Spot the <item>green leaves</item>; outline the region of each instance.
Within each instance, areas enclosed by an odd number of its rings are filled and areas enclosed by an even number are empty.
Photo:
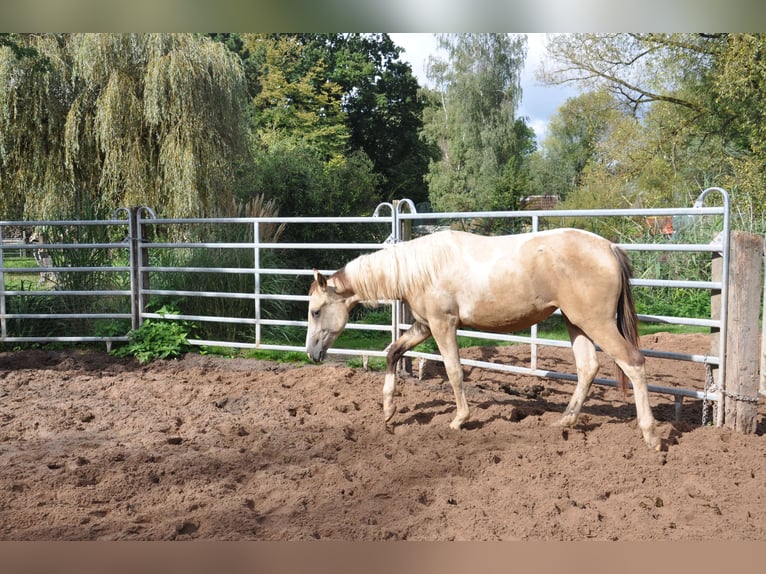
[[[690,204],[702,188],[714,185],[729,189],[736,211],[733,226],[757,231],[762,229],[766,208],[766,100],[766,35],[731,33],[683,33],[671,34],[636,33],[590,34],[557,34],[550,37],[547,48],[550,56],[540,77],[549,84],[575,82],[585,89],[594,89],[576,100],[606,91],[619,105],[611,115],[600,117],[606,121],[590,147],[586,165],[579,170],[577,186],[568,191],[567,207],[603,207],[623,204],[647,207]],[[584,108],[575,117],[570,114],[575,105],[570,100],[551,122],[551,134],[559,140],[546,141],[542,149],[547,159],[558,162],[556,146],[566,135],[558,128],[578,125],[600,115]],[[567,157],[559,156],[566,167]]]
[[[98,217],[108,216],[118,206],[149,205],[159,214],[178,217],[206,215],[229,195],[233,176],[230,167],[245,149],[244,76],[239,59],[220,43],[196,34],[23,34],[14,40],[20,49],[33,50],[49,63],[39,70],[27,58],[17,59],[12,48],[0,47],[0,165],[0,209],[35,219],[78,218],[87,208]]]
[[[172,358],[180,356],[189,350],[191,346],[188,342],[189,325],[186,321],[148,319],[137,329],[130,331],[129,336],[129,343],[112,351],[114,355],[122,357],[135,356],[140,363],[145,363],[158,359]],[[161,315],[178,314],[176,309],[164,305],[156,312]]]
[[[521,95],[519,80],[526,53],[526,37],[506,34],[452,34],[440,36],[440,42],[448,53],[448,62],[432,62],[429,68],[429,77],[434,80],[439,91],[431,95],[435,107],[427,111],[424,131],[429,140],[440,147],[441,161],[432,162],[427,178],[431,201],[437,210],[451,211],[469,210],[513,209],[525,183],[521,167],[524,158],[533,148],[533,133],[522,120],[514,117]]]

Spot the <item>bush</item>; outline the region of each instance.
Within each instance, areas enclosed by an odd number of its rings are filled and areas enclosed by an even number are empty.
[[[170,357],[177,357],[190,350],[191,346],[188,342],[188,324],[183,321],[160,320],[148,319],[139,328],[129,332],[129,343],[112,351],[114,355],[122,357],[129,356],[135,356],[141,364],[157,359],[164,359]],[[157,312],[159,315],[177,314],[178,311],[163,305]]]

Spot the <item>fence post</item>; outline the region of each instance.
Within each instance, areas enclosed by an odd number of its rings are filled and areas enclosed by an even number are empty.
[[[719,360],[725,361],[725,375],[723,383],[723,403],[717,406],[723,410],[724,424],[728,427],[747,434],[755,431],[757,420],[759,352],[759,312],[762,288],[761,271],[764,250],[763,238],[754,234],[742,232],[732,232],[730,241],[728,303],[726,338],[726,355]],[[714,260],[713,272],[715,281],[722,265]]]
[[[763,249],[764,253],[762,270],[764,274],[763,282],[764,284],[762,309],[761,318],[762,323],[761,344],[760,373],[760,378],[759,391],[761,395],[766,396],[766,235],[764,235],[763,242]]]
[[[254,300],[255,306],[254,310],[255,316],[255,343],[258,348],[261,344],[261,287],[260,282],[261,274],[260,251],[260,226],[258,220],[253,221],[253,232],[254,282],[255,299]]]
[[[130,264],[131,286],[131,302],[132,330],[140,327],[142,322],[141,315],[144,310],[143,297],[143,290],[149,289],[149,275],[141,272],[141,267],[148,266],[148,250],[143,247],[146,238],[143,226],[139,226],[139,214],[143,209],[151,218],[155,218],[154,212],[146,206],[136,206],[128,208],[129,224]]]
[[[127,210],[129,223],[130,274],[131,296],[131,329],[136,330],[140,325],[141,304],[140,303],[140,285],[139,266],[140,256],[138,233],[138,207],[132,207]]]
[[[401,210],[402,206],[407,206],[411,213],[416,212],[414,205],[411,200],[407,199],[393,200],[394,224],[396,231],[396,242],[412,240],[412,221],[407,219],[401,219],[397,216],[402,213]],[[399,308],[395,314],[397,325],[397,338],[401,331],[401,324],[404,323],[410,324],[412,320],[412,314],[407,304],[403,301],[398,301],[394,304]],[[412,358],[405,355],[400,359],[398,367],[399,372],[412,376]]]
[[[0,224],[0,339],[4,340],[7,335],[6,310],[5,282],[4,265],[4,251],[2,248],[3,231],[3,226]]]

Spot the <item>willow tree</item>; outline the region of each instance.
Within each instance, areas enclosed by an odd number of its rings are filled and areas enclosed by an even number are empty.
[[[200,35],[184,34],[20,34],[16,44],[33,49],[45,62],[44,66],[7,47],[0,47],[0,207],[8,215],[36,218],[103,216],[120,206],[147,205],[166,216],[198,216],[214,212],[216,206],[229,203],[233,163],[244,149],[243,112],[244,78],[239,60],[220,44]]]

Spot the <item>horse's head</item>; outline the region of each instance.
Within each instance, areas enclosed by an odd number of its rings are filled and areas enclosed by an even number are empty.
[[[306,350],[309,357],[315,361],[322,361],[325,357],[328,349],[336,340],[344,328],[349,318],[349,312],[356,302],[354,298],[339,294],[334,285],[328,285],[327,278],[314,269],[315,279],[309,291],[308,322],[308,328],[306,342]]]

